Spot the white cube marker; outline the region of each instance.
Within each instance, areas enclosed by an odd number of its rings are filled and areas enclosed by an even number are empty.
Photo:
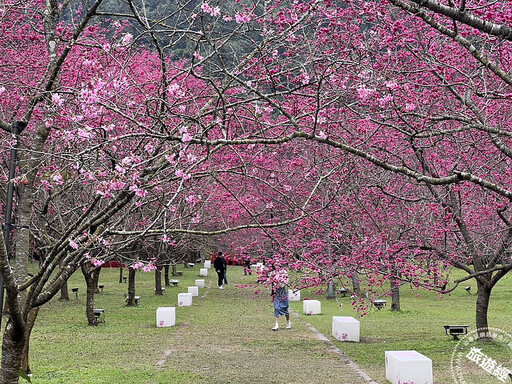
[[[204,262],[204,268],[206,269],[210,269],[211,267],[211,262],[212,261],[208,260]]]
[[[178,296],[178,306],[191,306],[192,304],[192,294],[190,293],[179,293]]]
[[[332,336],[341,341],[349,341],[360,342],[360,322],[353,317],[339,316],[332,316]]]
[[[176,323],[176,314],[175,307],[158,307],[156,313],[156,319],[157,327],[171,327],[175,325]]]
[[[393,384],[410,383],[433,384],[432,363],[431,359],[413,350],[406,351],[385,351],[386,379],[390,381]]]
[[[301,294],[300,290],[295,291],[291,289],[288,290],[288,295],[289,301],[300,301],[301,299]]]
[[[201,268],[200,271],[200,276],[204,277],[208,276],[208,269],[206,268]]]
[[[303,303],[303,310],[304,314],[309,315],[321,314],[321,304],[319,300],[304,300]]]
[[[203,279],[196,279],[195,282],[195,286],[199,287],[200,288],[205,288],[205,280]]]
[[[195,297],[199,296],[199,287],[197,286],[189,286],[188,289],[188,293],[192,294],[193,297]]]

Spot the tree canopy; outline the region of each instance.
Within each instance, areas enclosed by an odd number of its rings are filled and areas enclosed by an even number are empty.
[[[460,282],[448,282],[447,266],[460,268],[478,284],[477,328],[487,329],[487,310],[492,287],[512,269],[510,254],[510,97],[510,5],[506,2],[463,1],[456,5],[433,0],[411,1],[264,1],[190,2],[150,11],[152,5],[142,2],[104,3],[100,0],[82,4],[22,0],[4,1],[0,7],[0,99],[1,157],[6,165],[12,148],[19,149],[18,171],[12,182],[16,189],[12,248],[15,258],[10,263],[5,247],[0,247],[0,263],[9,309],[9,326],[3,345],[2,375],[8,383],[17,381],[16,357],[21,352],[28,313],[51,299],[81,263],[100,262],[138,239],[153,238],[171,248],[191,237],[216,235],[223,246],[232,245],[233,252],[250,253],[304,272],[296,286],[319,285],[338,277],[345,283],[363,273],[369,291],[389,280],[447,292]],[[43,260],[37,275],[28,276],[27,261],[36,248]],[[13,135],[13,124],[24,126],[22,133]]]

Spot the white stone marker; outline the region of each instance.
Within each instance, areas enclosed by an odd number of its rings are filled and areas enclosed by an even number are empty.
[[[341,341],[349,341],[360,342],[360,322],[353,317],[339,316],[332,316],[332,336]]]
[[[204,268],[209,269],[211,268],[211,262],[212,261],[208,260],[204,262]]]
[[[288,295],[289,301],[300,301],[301,299],[301,294],[300,290],[295,291],[291,289],[288,290]]]
[[[175,325],[176,323],[176,314],[175,307],[158,307],[156,313],[156,319],[157,327],[170,327]]]
[[[199,296],[199,287],[197,286],[189,286],[188,289],[188,293],[192,294],[193,297],[195,297]]]
[[[319,300],[304,300],[303,303],[303,310],[304,314],[309,315],[321,314],[321,304]]]
[[[206,268],[201,268],[200,271],[200,276],[204,277],[208,276],[208,269]]]
[[[195,282],[195,286],[199,287],[200,288],[205,288],[205,280],[203,279],[196,279]]]
[[[178,296],[178,305],[181,306],[192,306],[192,294],[190,293],[179,293]]]
[[[431,359],[413,350],[406,351],[385,351],[386,377],[392,384],[405,383],[410,383],[433,384],[432,363]]]

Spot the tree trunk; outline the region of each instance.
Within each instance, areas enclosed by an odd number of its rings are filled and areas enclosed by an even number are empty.
[[[23,350],[22,371],[24,371],[27,375],[31,374],[31,370],[29,364],[29,343],[31,332],[35,324],[36,319],[39,311],[39,307],[34,308],[29,312],[27,322],[25,334],[25,344]]]
[[[124,269],[122,265],[123,264],[120,264],[119,269],[119,283],[123,283],[123,269]]]
[[[156,270],[155,271],[155,295],[159,295],[161,296],[163,295],[162,284],[162,266],[157,266]]]
[[[391,311],[401,311],[400,304],[400,280],[398,279],[391,279],[390,283],[391,285],[392,300],[391,307]]]
[[[86,304],[86,314],[89,326],[97,326],[98,324],[96,317],[94,315],[94,297],[96,289],[92,276],[88,278],[86,278],[87,287]]]
[[[2,361],[0,375],[0,384],[18,384],[20,375],[23,352],[25,341],[25,325],[18,327],[15,326],[11,318],[9,318],[5,328],[2,346]]]
[[[476,317],[476,324],[478,336],[479,340],[484,341],[491,341],[492,337],[489,335],[488,318],[488,311],[490,299],[492,288],[489,287],[489,284],[483,283],[477,278],[477,288]]]
[[[86,285],[86,315],[89,326],[96,326],[98,325],[96,317],[94,315],[94,295],[97,288],[97,284],[96,284],[93,276],[93,272],[91,272],[91,268],[90,263],[86,262],[81,265],[81,269],[85,279]]]
[[[128,281],[128,291],[127,306],[136,306],[137,304],[135,298],[136,293],[135,290],[135,278],[136,270],[132,268],[128,268],[129,272]]]
[[[326,298],[329,299],[335,299],[336,297],[336,295],[334,287],[334,281],[331,279],[330,278],[328,285],[328,290]]]
[[[59,300],[64,301],[70,301],[69,294],[68,284],[67,279],[62,286],[60,291],[61,295],[59,299]],[[62,262],[61,261],[60,266],[62,269],[63,267]]]
[[[99,282],[99,278],[101,270],[101,267],[96,267],[92,273],[93,284],[94,288],[94,293],[98,293],[100,292],[98,284]]]
[[[168,287],[170,286],[170,279],[169,272],[170,268],[169,264],[165,264],[164,267],[164,271],[165,286]]]
[[[69,292],[67,280],[62,286],[60,291],[61,295],[59,299],[59,300],[64,301],[68,301],[70,300],[69,296]]]
[[[177,272],[177,264],[173,263],[172,266],[172,276],[176,276],[178,275]]]
[[[357,271],[352,274],[352,278],[353,292],[356,296],[360,296],[360,282]]]

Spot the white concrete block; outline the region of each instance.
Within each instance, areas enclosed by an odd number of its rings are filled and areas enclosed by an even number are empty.
[[[192,304],[192,294],[190,293],[179,293],[178,296],[178,305],[181,306],[191,306]]]
[[[157,327],[170,327],[175,325],[176,323],[176,314],[175,307],[158,307],[156,313],[156,319]]]
[[[208,269],[206,268],[201,268],[200,271],[200,276],[204,277],[208,276]]]
[[[200,288],[205,288],[205,280],[203,279],[196,279],[195,282],[195,286],[199,287]]]
[[[188,289],[188,293],[191,293],[193,297],[195,297],[199,296],[199,287],[197,286],[189,286]]]
[[[341,341],[349,341],[360,342],[360,322],[353,317],[339,316],[332,316],[332,336]]]
[[[321,314],[321,304],[319,300],[304,300],[303,303],[303,310],[304,314],[309,315]]]
[[[301,299],[301,294],[300,290],[295,291],[290,289],[289,291],[288,289],[288,295],[289,301],[300,301]]]
[[[206,269],[210,269],[211,267],[211,260],[208,260],[204,262],[204,268]]]
[[[425,384],[433,384],[432,361],[431,359],[413,350],[406,351],[385,351],[386,377],[392,384],[412,383]]]

